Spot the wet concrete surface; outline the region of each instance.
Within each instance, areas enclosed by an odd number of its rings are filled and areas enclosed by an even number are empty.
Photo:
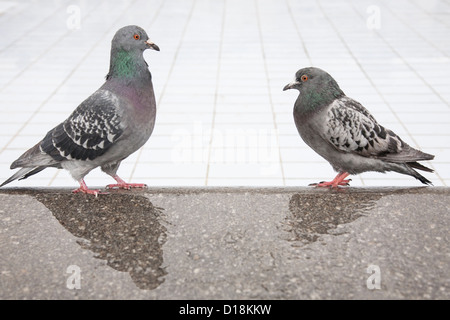
[[[450,298],[450,249],[449,225],[450,189],[437,187],[421,188],[351,188],[335,191],[310,188],[151,188],[146,190],[116,191],[97,197],[70,193],[70,189],[0,189],[0,299],[446,299]],[[380,289],[373,289],[374,276],[379,276]],[[374,265],[379,272],[372,274]],[[79,283],[79,289],[72,287]]]

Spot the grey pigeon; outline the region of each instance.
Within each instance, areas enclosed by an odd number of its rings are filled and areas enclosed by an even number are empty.
[[[321,187],[330,187],[347,186],[350,181],[347,177],[351,174],[358,174],[369,171],[384,172],[393,171],[412,176],[425,184],[432,183],[413,169],[430,172],[434,171],[416,162],[423,160],[432,160],[434,156],[415,149],[411,147],[392,131],[378,124],[374,117],[361,104],[345,95],[336,82],[328,73],[318,68],[311,67],[301,69],[296,73],[294,81],[285,86],[283,90],[298,89],[300,93],[295,103],[293,113],[296,126],[300,135],[307,145],[329,162],[338,175],[330,182],[321,182],[313,185]]]
[[[68,170],[72,177],[79,182],[80,186],[74,193],[80,192],[97,195],[102,192],[88,189],[83,178],[92,170],[97,167],[115,179],[117,184],[108,185],[107,188],[120,188],[129,189],[133,187],[145,187],[145,184],[133,184],[124,182],[116,173],[122,160],[139,149],[149,138],[154,128],[156,112],[156,105],[151,75],[143,55],[144,50],[151,49],[159,51],[159,47],[149,40],[147,33],[141,27],[130,25],[118,30],[112,40],[110,64],[109,72],[106,77],[106,82],[96,91],[78,106],[66,120],[48,132],[42,140],[12,163],[11,169],[22,168],[3,183],[0,187],[17,179],[24,179],[41,171],[48,167]]]

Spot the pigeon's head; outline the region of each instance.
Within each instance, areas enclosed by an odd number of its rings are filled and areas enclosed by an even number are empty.
[[[325,88],[334,89],[340,89],[337,83],[328,73],[321,69],[313,67],[307,67],[309,68],[304,68],[297,71],[294,80],[283,88],[283,92],[289,89],[296,89],[300,91],[300,92],[321,91]]]
[[[312,67],[304,68],[297,71],[294,80],[283,88],[284,91],[291,89],[296,89],[300,91],[300,93],[295,106],[298,110],[308,111],[306,110],[314,110],[328,105],[338,98],[344,96],[343,92],[339,87],[337,83],[328,73],[321,69]]]
[[[138,26],[130,25],[131,26],[126,26],[118,30],[113,38],[112,42],[112,46],[113,50],[137,51],[143,51],[147,49],[152,49],[158,51],[160,50],[158,46],[149,40],[149,38],[145,30]]]

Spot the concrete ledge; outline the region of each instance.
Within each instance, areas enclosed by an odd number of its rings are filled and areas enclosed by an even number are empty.
[[[337,191],[307,188],[153,188],[132,191],[114,190],[98,197],[70,193],[70,189],[0,189],[0,299],[446,299],[450,298],[450,282],[447,269],[450,264],[449,218],[450,188],[350,188]]]

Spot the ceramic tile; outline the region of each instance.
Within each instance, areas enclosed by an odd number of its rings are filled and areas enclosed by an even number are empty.
[[[313,2],[265,0],[261,1],[220,0],[213,2],[198,0],[149,1],[91,2],[76,2],[82,13],[80,25],[74,25],[67,12],[70,1],[43,0],[38,2],[6,2],[0,5],[0,27],[3,31],[0,45],[0,177],[5,178],[12,174],[9,164],[43,137],[47,131],[68,117],[74,108],[102,84],[108,69],[111,37],[119,27],[133,23],[141,25],[161,48],[161,52],[145,52],[144,56],[152,72],[158,107],[157,121],[153,135],[144,147],[124,161],[120,170],[124,177],[141,180],[152,186],[257,185],[267,186],[300,185],[333,178],[334,173],[328,163],[306,146],[298,135],[292,116],[292,109],[298,93],[293,91],[283,92],[282,88],[290,82],[299,68],[312,65],[325,69],[334,76],[346,93],[368,108],[380,123],[394,131],[410,144],[436,156],[436,161],[429,164],[437,171],[429,177],[437,185],[448,185],[450,181],[450,154],[448,145],[450,118],[450,89],[448,85],[450,42],[448,35],[449,22],[441,8],[449,8],[445,1],[390,2],[379,0],[337,2],[329,0]],[[14,182],[13,186],[78,186],[67,172],[50,169],[24,181]],[[414,179],[393,173],[386,175],[367,173],[353,178],[353,185],[419,185]],[[89,185],[105,186],[112,179],[97,169],[85,178]],[[381,21],[370,20],[367,8],[374,5],[381,9]],[[98,37],[92,37],[93,29]]]

